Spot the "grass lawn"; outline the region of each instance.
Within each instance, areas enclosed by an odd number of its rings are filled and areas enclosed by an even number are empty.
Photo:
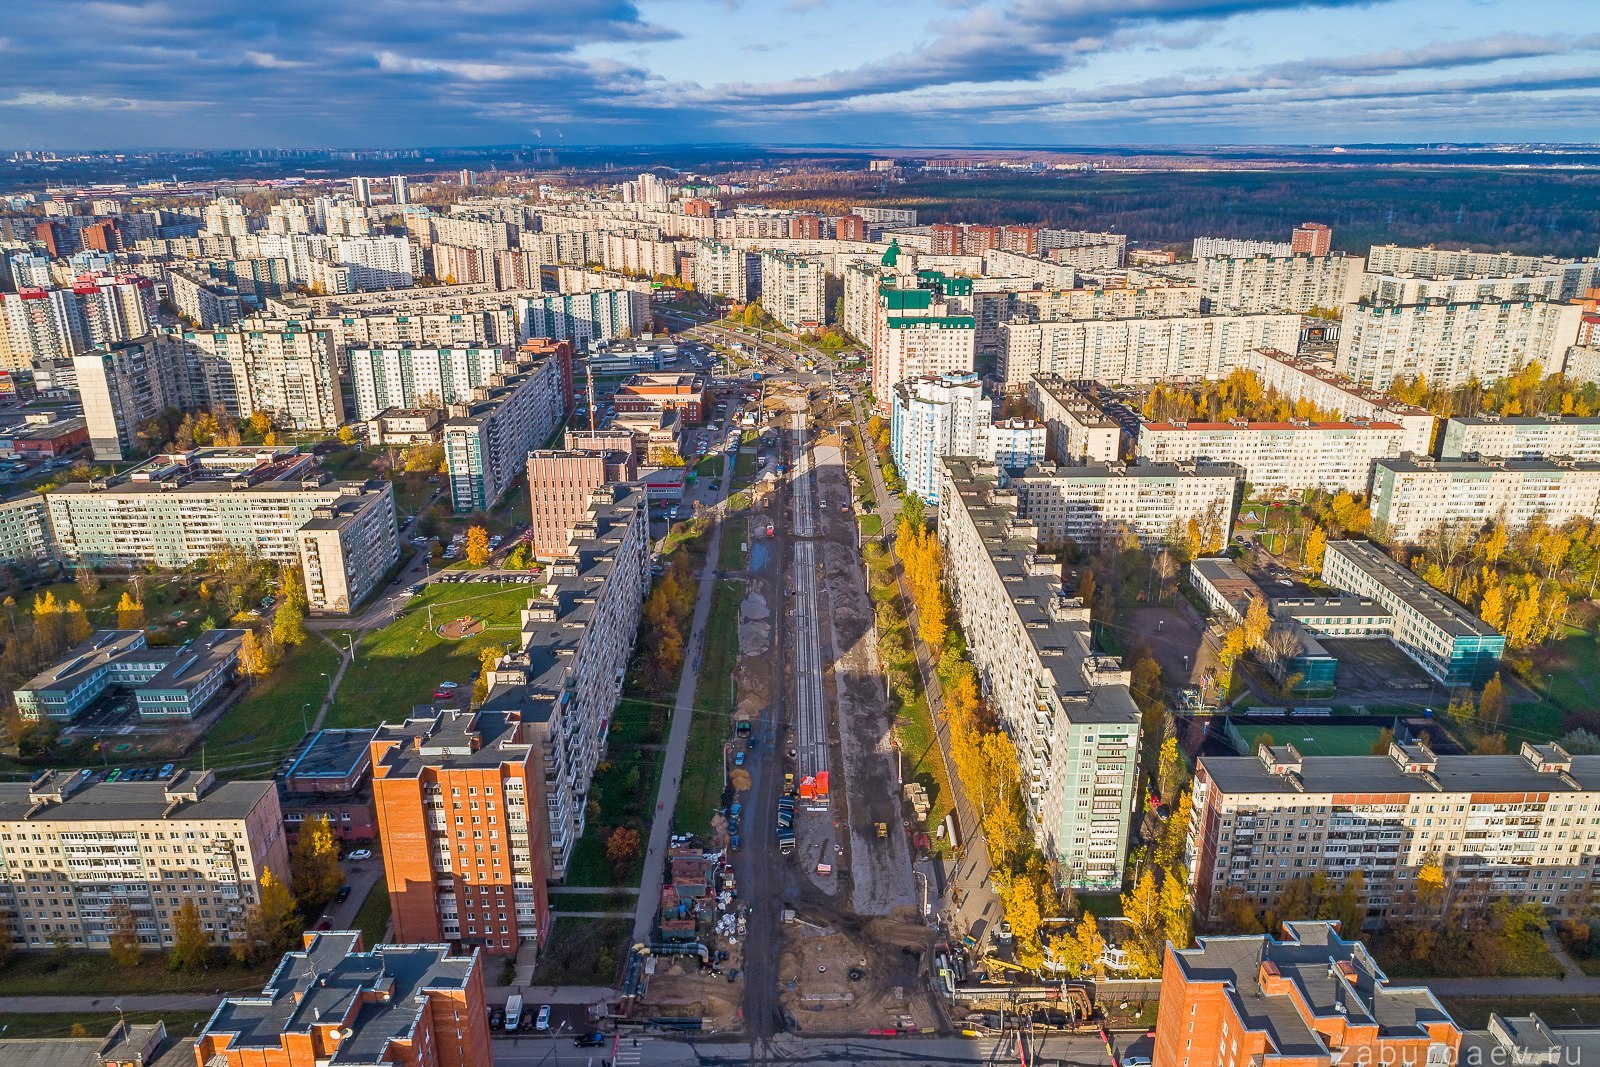
[[[1479,1029],[1486,1027],[1491,1012],[1519,1016],[1536,1013],[1549,1025],[1556,1027],[1600,1025],[1600,997],[1560,996],[1517,997],[1508,994],[1494,997],[1461,997],[1441,996],[1440,1001],[1458,1025],[1464,1028]]]
[[[738,651],[738,614],[744,595],[744,583],[723,580],[717,583],[711,606],[698,685],[674,820],[676,829],[701,834],[709,833],[711,818],[720,805],[723,788],[723,744],[729,735],[733,698],[731,678]]]
[[[744,547],[748,537],[748,520],[743,517],[726,519],[724,522],[719,557],[719,568],[723,570],[740,570],[746,565],[746,548]]]
[[[1380,734],[1380,728],[1376,726],[1344,725],[1309,725],[1301,722],[1286,726],[1276,724],[1266,725],[1252,724],[1242,720],[1235,720],[1234,725],[1247,744],[1247,752],[1254,753],[1257,739],[1262,733],[1270,733],[1277,744],[1292,743],[1303,755],[1332,756],[1369,755]]]
[[[617,979],[632,930],[632,919],[594,919],[557,917],[534,976],[534,984],[575,984],[610,985]]]
[[[275,672],[257,685],[221,717],[206,736],[204,755],[209,764],[231,767],[271,766],[303,738],[303,722],[314,720],[339,661],[339,654],[313,633],[299,646],[291,650]],[[185,761],[197,765],[203,756],[198,746]]]
[[[356,646],[356,660],[347,671],[325,725],[329,727],[363,727],[403,717],[414,704],[430,701],[435,685],[446,680],[457,682],[469,695],[481,649],[491,644],[505,646],[517,641],[520,630],[519,612],[529,598],[531,586],[482,583],[430,584],[424,594],[413,599],[405,614],[389,625],[366,635]],[[434,628],[466,614],[485,620],[485,631],[457,642],[441,638],[429,625],[431,607]]]
[[[923,825],[930,831],[942,822],[953,806],[953,797],[937,745],[932,716],[925,698],[920,695],[904,708],[895,725],[896,740],[902,751],[904,762],[903,772],[906,782],[919,782],[927,791],[930,803],[929,814]],[[905,810],[912,812],[908,804]]]
[[[1562,639],[1555,646],[1563,661],[1548,673],[1535,669],[1523,680],[1530,689],[1542,695],[1548,685],[1550,700],[1541,704],[1537,710],[1547,715],[1553,713],[1556,721],[1553,732],[1560,732],[1560,711],[1585,712],[1600,706],[1600,644],[1594,635],[1568,626]],[[1534,720],[1528,728],[1536,728],[1542,716],[1534,716],[1529,708],[1519,706],[1513,709],[1514,721],[1521,727],[1525,716]]]
[[[629,894],[596,892],[592,893],[554,894],[550,896],[550,907],[554,912],[579,912],[608,911],[631,915],[635,910],[637,898]]]
[[[0,997],[31,995],[112,995],[135,991],[141,994],[206,994],[219,987],[225,991],[258,990],[278,960],[252,968],[235,962],[229,954],[218,949],[208,970],[193,973],[170,970],[165,954],[147,953],[136,968],[118,968],[105,953],[71,951],[63,956],[53,951],[17,953],[0,970]]]
[[[0,1022],[5,1038],[66,1038],[72,1036],[73,1024],[80,1024],[93,1038],[103,1038],[121,1018],[130,1024],[145,1024],[164,1021],[169,1038],[185,1037],[210,1018],[212,1012],[170,1011],[107,1012],[63,1013],[18,1013],[0,1010]]]
[[[590,820],[570,859],[564,885],[586,886],[638,885],[642,872],[643,850],[626,871],[617,872],[605,855],[605,840],[613,828],[623,824],[639,831],[642,840],[649,839],[644,817],[655,802],[664,755],[658,747],[671,709],[662,702],[636,693],[623,697],[613,717],[608,740],[607,758],[601,762],[591,783],[589,798],[599,806],[600,814]],[[564,894],[551,900],[565,900]]]
[[[364,946],[369,949],[378,944],[384,943],[391,915],[391,901],[385,882],[381,880],[375,883],[364,900],[355,917],[355,925],[362,933]]]
[[[858,516],[858,523],[863,537],[872,538],[880,536],[882,532],[882,517],[875,514],[864,514]]]
[[[744,478],[753,477],[757,471],[757,457],[755,452],[747,450],[740,450],[736,456],[735,461],[735,475]]]
[[[724,471],[724,458],[718,455],[708,455],[699,461],[695,469],[700,478],[720,478]]]

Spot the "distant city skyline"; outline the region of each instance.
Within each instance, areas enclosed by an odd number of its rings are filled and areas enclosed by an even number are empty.
[[[358,5],[292,0],[151,0],[12,0],[0,29],[0,144],[8,148],[414,146],[526,143],[549,146],[707,142],[974,145],[1316,143],[1372,141],[1593,141],[1600,126],[1600,33],[1576,32],[1592,25],[1592,8],[1582,0],[1549,0],[1535,5],[1407,0],[904,0],[893,5],[824,0],[572,0],[554,5],[515,0],[380,0]]]

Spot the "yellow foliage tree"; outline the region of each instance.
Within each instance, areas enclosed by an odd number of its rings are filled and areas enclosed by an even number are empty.
[[[1306,539],[1304,550],[1304,569],[1309,573],[1320,573],[1323,563],[1328,540],[1326,531],[1320,525],[1312,528]]]
[[[137,629],[143,627],[145,620],[145,614],[143,604],[135,600],[130,591],[124,591],[117,606],[118,626],[122,629]]]
[[[465,553],[467,562],[474,567],[481,567],[488,561],[490,554],[488,533],[484,527],[475,525],[468,530]]]

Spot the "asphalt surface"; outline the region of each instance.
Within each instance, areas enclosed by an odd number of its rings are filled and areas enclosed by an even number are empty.
[[[649,1037],[623,1037],[601,1049],[576,1049],[570,1039],[521,1042],[516,1050],[496,1044],[495,1063],[499,1067],[599,1067],[608,1060],[614,1067],[733,1067],[737,1065],[860,1065],[864,1067],[910,1067],[914,1065],[1019,1063],[1018,1039],[1010,1034],[998,1037],[949,1037],[847,1038],[786,1035],[767,1043],[687,1041]],[[1029,1039],[1026,1054],[1027,1064],[1109,1067],[1111,1059],[1097,1036],[1051,1034]]]

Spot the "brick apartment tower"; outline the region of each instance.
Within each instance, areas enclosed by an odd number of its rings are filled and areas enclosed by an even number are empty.
[[[837,219],[835,232],[837,240],[844,241],[863,242],[867,240],[867,226],[865,221],[861,216],[853,214],[846,214]]]
[[[372,743],[373,799],[393,913],[397,943],[451,943],[497,955],[515,955],[526,941],[541,946],[550,926],[546,885],[549,867],[541,755],[517,711],[462,711],[446,709],[412,717],[401,724],[380,726]]]
[[[583,450],[551,451],[537,450],[530,453],[527,462],[527,479],[531,512],[530,542],[534,555],[541,559],[551,559],[569,552],[569,537],[575,525],[587,517],[594,490],[615,481],[633,480],[635,473],[631,444],[627,451],[593,452]]]
[[[1331,249],[1331,229],[1322,223],[1307,222],[1293,230],[1290,249],[1292,254],[1307,254],[1313,256],[1327,256]]]

